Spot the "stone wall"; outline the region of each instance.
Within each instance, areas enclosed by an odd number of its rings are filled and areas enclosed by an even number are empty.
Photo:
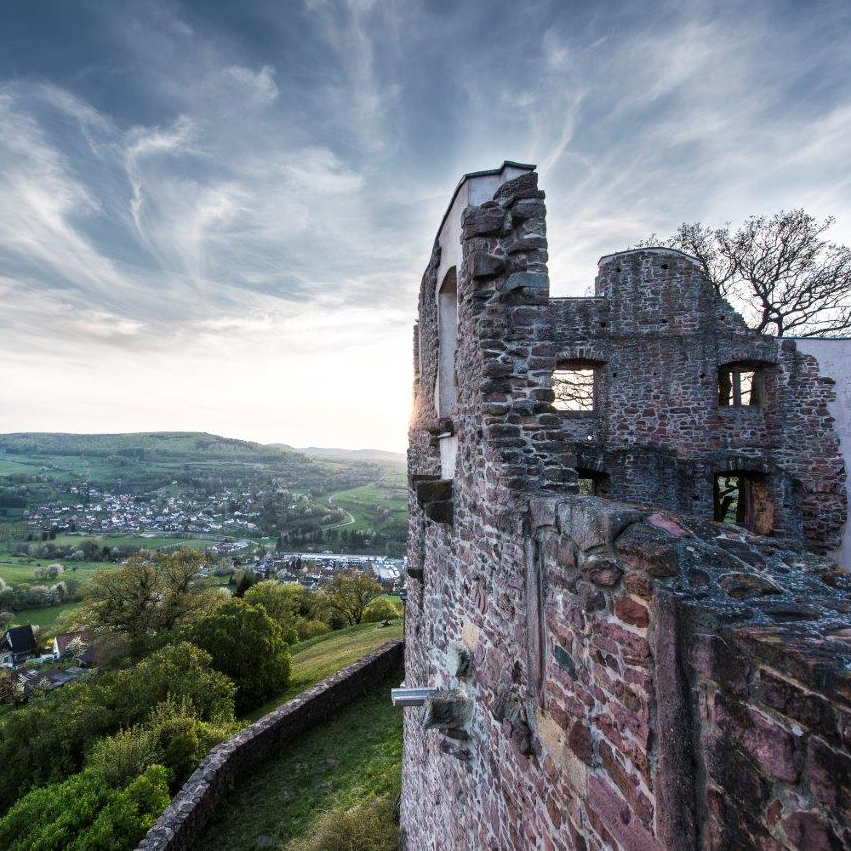
[[[544,198],[532,171],[502,183],[491,200],[461,214],[456,409],[450,420],[435,420],[432,363],[439,346],[432,296],[443,246],[439,235],[421,292],[416,388],[409,447],[411,576],[406,623],[406,685],[441,689],[424,710],[406,709],[402,825],[408,848],[546,848],[841,847],[851,844],[846,812],[851,736],[851,627],[848,577],[808,547],[829,548],[845,513],[844,473],[826,405],[833,389],[819,377],[816,363],[789,344],[753,335],[713,292],[690,257],[665,250],[643,250],[603,259],[594,298],[549,299]],[[706,520],[714,472],[749,468],[770,477],[778,541]],[[552,407],[552,372],[565,359],[603,363],[602,407],[591,416],[566,416]],[[761,410],[718,412],[717,367],[733,361],[764,363],[773,403]],[[630,505],[577,494],[578,470],[601,470]],[[457,464],[449,481],[440,481],[439,443],[448,432],[458,441]],[[433,511],[436,493],[452,510]]]
[[[374,685],[382,681],[401,664],[403,652],[403,641],[388,641],[369,655],[338,672],[275,710],[213,749],[184,785],[138,847],[147,851],[178,851],[189,848],[200,833],[218,803],[241,777],[251,771],[256,765],[304,731],[323,721]]]
[[[480,524],[470,541],[440,546],[426,556],[424,584],[412,583],[409,606],[406,684],[438,686],[469,702],[470,719],[459,728],[424,730],[419,710],[406,710],[402,821],[409,847],[470,848],[843,848],[851,844],[848,816],[851,791],[851,578],[803,547],[755,537],[739,529],[588,497],[533,496],[511,530]],[[469,658],[458,675],[461,656]]]

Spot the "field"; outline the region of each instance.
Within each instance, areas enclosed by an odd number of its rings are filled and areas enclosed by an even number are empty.
[[[402,712],[390,704],[389,691],[402,677],[401,671],[338,713],[333,719],[312,729],[263,764],[250,776],[240,780],[236,788],[222,801],[206,830],[193,848],[233,851],[267,845],[284,848],[288,842],[306,836],[324,811],[369,802],[382,795],[395,795],[400,787],[402,736]],[[359,625],[303,643],[293,655],[293,683],[286,694],[259,710],[261,714],[369,652],[384,641],[401,635],[401,626],[379,629],[374,625]]]
[[[45,566],[59,560],[66,569],[67,574],[85,581],[92,572],[101,569],[109,569],[117,566],[114,562],[86,561],[73,562],[63,558],[53,559],[21,557],[10,555],[8,542],[0,542],[0,578],[10,585],[31,584],[45,580],[36,580],[33,569],[38,566]],[[209,546],[209,542],[200,540],[164,537],[155,537],[151,538],[134,536],[120,537],[103,537],[58,535],[53,543],[59,546],[79,542],[87,538],[95,540],[102,546],[125,546],[144,547],[152,549],[183,546],[199,550]]]
[[[354,522],[347,527],[353,531],[380,531],[398,528],[405,525],[407,518],[407,491],[404,485],[404,480],[398,481],[400,477],[395,471],[390,471],[380,480],[357,487],[335,492],[328,496],[328,501],[344,509],[353,517]]]
[[[76,607],[77,603],[71,602],[51,606],[34,609],[26,609],[16,612],[13,626],[30,624],[45,627],[49,627],[53,625],[58,617]]]

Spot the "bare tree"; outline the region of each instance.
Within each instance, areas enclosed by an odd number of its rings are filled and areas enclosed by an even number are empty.
[[[593,367],[580,366],[565,368],[557,368],[553,374],[553,390],[555,394],[554,406],[559,410],[576,411],[590,411],[594,409],[595,383],[595,372]]]
[[[748,218],[738,230],[733,231],[729,223],[716,230],[698,223],[683,223],[669,240],[661,240],[654,234],[638,246],[663,245],[679,249],[698,258],[719,294],[729,299],[756,331],[777,336],[820,337],[838,336],[851,331],[851,249],[823,238],[835,221],[831,216],[820,223],[801,208],[772,215]]]

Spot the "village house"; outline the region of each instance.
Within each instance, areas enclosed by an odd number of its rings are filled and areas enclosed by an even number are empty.
[[[0,666],[15,667],[30,658],[38,655],[38,650],[32,625],[25,625],[10,628],[5,632],[0,643]]]

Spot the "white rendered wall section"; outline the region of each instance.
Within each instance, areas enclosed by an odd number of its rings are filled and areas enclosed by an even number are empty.
[[[795,340],[799,352],[815,357],[819,364],[819,371],[822,376],[831,378],[835,381],[836,400],[830,405],[830,411],[835,420],[834,427],[840,439],[840,447],[845,463],[846,472],[851,474],[851,339],[823,339],[799,338]],[[842,543],[839,550],[829,554],[839,564],[846,569],[851,570],[851,525],[847,521],[843,528]],[[848,480],[846,480],[846,489],[851,497]]]

